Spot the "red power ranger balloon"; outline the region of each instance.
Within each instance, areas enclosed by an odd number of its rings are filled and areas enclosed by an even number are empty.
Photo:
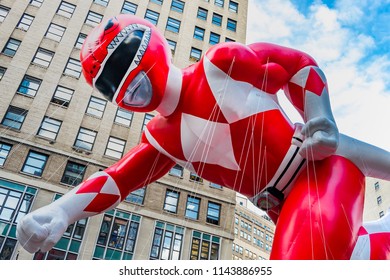
[[[164,176],[176,163],[206,179],[244,194],[257,206],[267,212],[277,224],[271,255],[272,259],[390,259],[390,213],[377,221],[363,224],[364,176],[390,179],[390,153],[339,133],[331,111],[326,78],[314,59],[300,51],[266,43],[257,43],[246,46],[238,43],[223,43],[209,49],[199,62],[183,69],[176,68],[171,62],[169,47],[153,24],[134,16],[120,15],[100,25],[87,37],[81,52],[82,67],[87,82],[102,93],[107,99],[125,109],[143,112],[155,110],[160,113],[147,124],[140,143],[115,164],[93,175],[71,191],[53,203],[25,216],[18,224],[18,237],[23,246],[30,252],[49,250],[61,237],[68,225],[78,220],[115,207],[131,192]],[[283,112],[275,94],[281,89],[302,117],[305,124],[293,124]]]
[[[142,112],[154,111],[160,103],[165,91],[171,58],[171,54],[165,39],[150,22],[126,15],[119,15],[108,21],[105,25],[101,25],[90,34],[83,45],[80,56],[84,75],[87,82],[98,90],[110,101],[126,109]]]

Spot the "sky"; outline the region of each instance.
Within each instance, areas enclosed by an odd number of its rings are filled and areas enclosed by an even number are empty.
[[[390,151],[390,0],[258,0],[249,0],[248,19],[247,44],[262,41],[270,42],[294,48],[308,53],[314,58],[325,73],[328,81],[332,109],[340,132]],[[282,106],[287,106],[285,110],[291,117],[293,121],[301,121],[300,117],[283,98],[284,94],[280,94]]]

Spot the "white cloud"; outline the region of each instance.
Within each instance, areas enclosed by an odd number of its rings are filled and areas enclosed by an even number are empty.
[[[390,91],[388,87],[390,79],[390,64],[389,57],[384,55],[368,57],[377,44],[373,37],[355,29],[361,26],[363,20],[369,20],[365,15],[365,9],[370,9],[371,18],[375,13],[374,9],[381,9],[380,1],[365,1],[343,0],[338,1],[334,9],[330,9],[319,1],[312,5],[306,15],[300,13],[288,0],[249,0],[248,27],[247,42],[266,41],[281,44],[305,51],[314,57],[327,75],[331,96],[331,101],[337,123],[341,132],[386,149],[390,151],[390,98]],[[292,119],[297,120],[295,112]]]

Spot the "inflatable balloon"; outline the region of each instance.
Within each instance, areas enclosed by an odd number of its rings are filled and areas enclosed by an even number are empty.
[[[339,133],[331,109],[326,77],[312,57],[300,51],[268,43],[258,43],[247,45],[232,42],[215,45],[208,50],[199,62],[181,70],[171,64],[170,51],[165,39],[150,22],[130,15],[118,15],[95,28],[85,40],[81,53],[83,72],[87,82],[110,101],[124,109],[139,112],[158,111],[158,115],[149,122],[142,136],[141,142],[114,165],[92,176],[58,200],[25,216],[18,225],[18,238],[24,248],[32,253],[38,250],[47,251],[59,240],[69,224],[115,207],[131,192],[143,186],[146,178],[153,181],[165,175],[176,163],[210,181],[232,189],[248,197],[256,205],[267,212],[276,224],[271,259],[383,259],[390,258],[390,216],[386,215],[379,221],[363,224],[362,218],[366,175],[389,180],[390,156],[388,152]],[[303,124],[292,123],[279,105],[276,93],[282,89],[303,118]],[[145,168],[153,165],[154,169]]]

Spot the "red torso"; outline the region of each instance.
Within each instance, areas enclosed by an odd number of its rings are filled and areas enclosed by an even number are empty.
[[[220,48],[214,48],[205,55],[200,62],[183,70],[183,79],[179,104],[173,114],[167,117],[158,115],[147,125],[146,138],[154,147],[184,167],[195,172],[202,178],[233,189],[250,197],[258,193],[272,177],[278,167],[290,145],[293,132],[293,126],[279,108],[275,94],[283,84],[275,70],[265,68],[261,61],[257,64],[250,52],[245,53],[241,50],[235,54],[234,50],[227,53],[223,50],[219,52]]]

